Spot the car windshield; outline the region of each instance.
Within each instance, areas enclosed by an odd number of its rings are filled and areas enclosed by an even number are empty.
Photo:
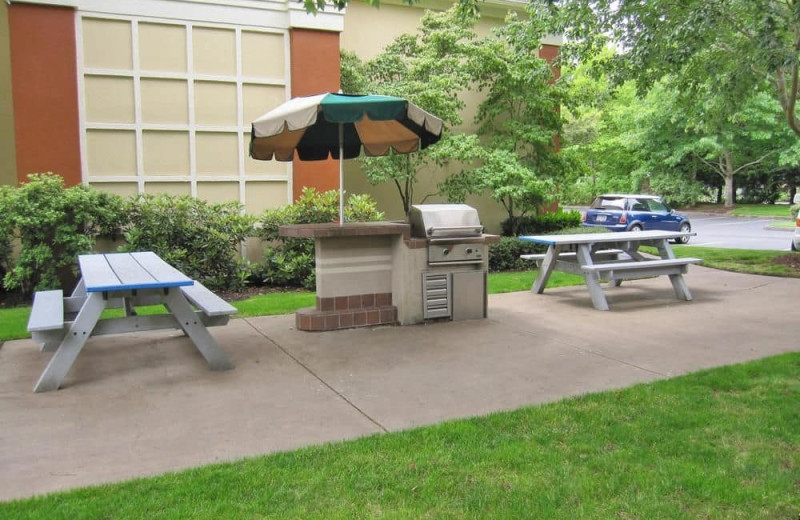
[[[590,209],[624,210],[624,203],[625,199],[620,197],[597,197],[593,202]]]

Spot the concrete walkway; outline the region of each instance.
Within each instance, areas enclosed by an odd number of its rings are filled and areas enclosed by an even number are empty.
[[[132,478],[331,441],[347,439],[556,400],[563,397],[656,380],[705,368],[750,360],[796,349],[798,325],[796,309],[800,280],[734,274],[693,266],[686,277],[694,297],[692,302],[677,301],[667,278],[629,282],[606,291],[612,311],[594,311],[584,286],[548,290],[542,295],[525,292],[489,296],[489,319],[319,333],[295,331],[293,316],[240,319],[210,330],[235,361],[235,370],[213,373],[186,338],[174,331],[91,338],[59,391],[34,395],[33,386],[49,358],[31,340],[8,341],[0,347],[0,500]]]

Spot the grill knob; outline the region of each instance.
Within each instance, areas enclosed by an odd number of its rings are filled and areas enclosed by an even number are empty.
[[[442,250],[442,252],[444,256],[445,254],[445,256],[449,254],[450,252],[450,250],[446,248]]]
[[[466,248],[466,254],[471,254],[475,251],[471,248]]]

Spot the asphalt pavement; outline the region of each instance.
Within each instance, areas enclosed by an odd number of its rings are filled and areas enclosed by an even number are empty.
[[[782,219],[758,217],[743,217],[687,212],[682,212],[690,217],[693,230],[698,234],[690,241],[690,245],[725,248],[784,251],[789,251],[794,227],[778,227],[778,223],[786,223],[790,219]]]

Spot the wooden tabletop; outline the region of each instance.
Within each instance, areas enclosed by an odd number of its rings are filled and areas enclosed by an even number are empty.
[[[117,253],[80,255],[78,259],[82,277],[87,292],[100,292],[120,290],[129,290],[176,287],[193,285],[194,281],[167,263],[153,252],[135,252],[133,253]]]

